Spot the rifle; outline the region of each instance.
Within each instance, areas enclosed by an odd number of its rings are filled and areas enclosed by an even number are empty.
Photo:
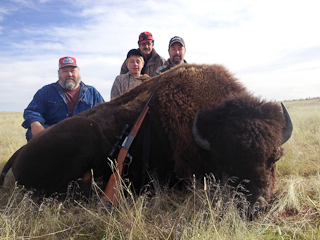
[[[125,159],[127,157],[129,149],[134,139],[138,133],[141,126],[149,109],[148,105],[156,90],[159,84],[160,78],[159,78],[158,82],[154,90],[148,100],[143,109],[132,128],[130,132],[126,137],[124,141],[117,157],[117,164],[115,172],[111,175],[109,179],[106,187],[104,191],[104,195],[101,197],[106,201],[112,203],[113,205],[117,205],[121,182],[121,178],[123,170]]]

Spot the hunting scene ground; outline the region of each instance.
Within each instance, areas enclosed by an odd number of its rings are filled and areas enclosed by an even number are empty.
[[[0,189],[0,239],[320,239],[320,98],[304,99],[284,102],[291,116],[294,126],[293,134],[289,141],[283,145],[285,155],[277,163],[277,191],[267,212],[260,213],[252,216],[247,212],[246,203],[237,189],[221,184],[215,180],[213,176],[207,176],[202,183],[190,182],[189,190],[184,193],[174,191],[158,185],[156,180],[150,183],[154,190],[146,192],[139,196],[133,195],[129,189],[124,189],[120,197],[119,207],[110,212],[106,210],[99,200],[100,190],[94,180],[92,184],[94,191],[93,196],[88,200],[80,199],[74,200],[71,192],[65,200],[61,201],[56,197],[38,199],[33,192],[15,184],[12,176],[7,177],[4,187]],[[20,126],[23,120],[22,113],[0,112],[0,170],[14,152],[26,143],[25,136],[25,130]]]

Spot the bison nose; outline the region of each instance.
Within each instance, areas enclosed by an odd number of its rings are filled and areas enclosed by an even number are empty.
[[[264,197],[260,196],[259,196],[254,204],[251,205],[251,209],[250,210],[251,214],[255,215],[256,214],[260,212],[264,212],[268,210],[269,205],[267,201],[266,201]]]

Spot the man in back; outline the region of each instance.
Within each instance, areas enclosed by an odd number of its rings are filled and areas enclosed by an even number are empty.
[[[104,102],[104,100],[98,91],[94,87],[86,85],[82,82],[78,66],[75,58],[71,57],[64,57],[59,59],[59,67],[58,74],[59,80],[56,82],[45,86],[38,90],[33,99],[24,111],[24,117],[25,121],[23,122],[22,126],[27,129],[26,137],[28,141],[34,136],[46,128],[63,120],[93,107],[100,103]]]
[[[139,48],[138,49],[142,54],[144,61],[144,66],[141,71],[141,74],[146,74],[150,76],[153,76],[156,69],[163,65],[165,63],[165,59],[159,55],[157,53],[155,49],[154,48],[154,40],[152,34],[149,32],[142,32],[139,36],[138,44]],[[121,69],[120,74],[124,74],[128,72],[129,70],[126,65],[126,60],[122,65]]]
[[[164,72],[167,71],[173,67],[187,63],[185,59],[184,61],[184,57],[186,53],[186,49],[184,40],[180,37],[176,36],[172,38],[171,38],[169,42],[169,47],[168,52],[170,57],[162,66],[158,68],[152,76],[159,75]]]

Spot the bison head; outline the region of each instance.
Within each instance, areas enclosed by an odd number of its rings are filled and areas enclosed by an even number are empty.
[[[248,181],[243,181],[244,188],[248,190],[247,198],[251,204],[259,203],[263,207],[269,203],[274,189],[276,177],[275,168],[276,162],[283,154],[282,144],[290,138],[292,131],[292,123],[286,108],[282,105],[283,111],[278,104],[270,102],[266,102],[254,97],[246,95],[232,98],[209,110],[197,114],[193,126],[193,133],[196,143],[203,149],[210,151],[211,161],[213,169],[217,174],[217,178],[222,178],[236,176],[238,180],[235,184],[239,184],[243,180],[250,180]]]

